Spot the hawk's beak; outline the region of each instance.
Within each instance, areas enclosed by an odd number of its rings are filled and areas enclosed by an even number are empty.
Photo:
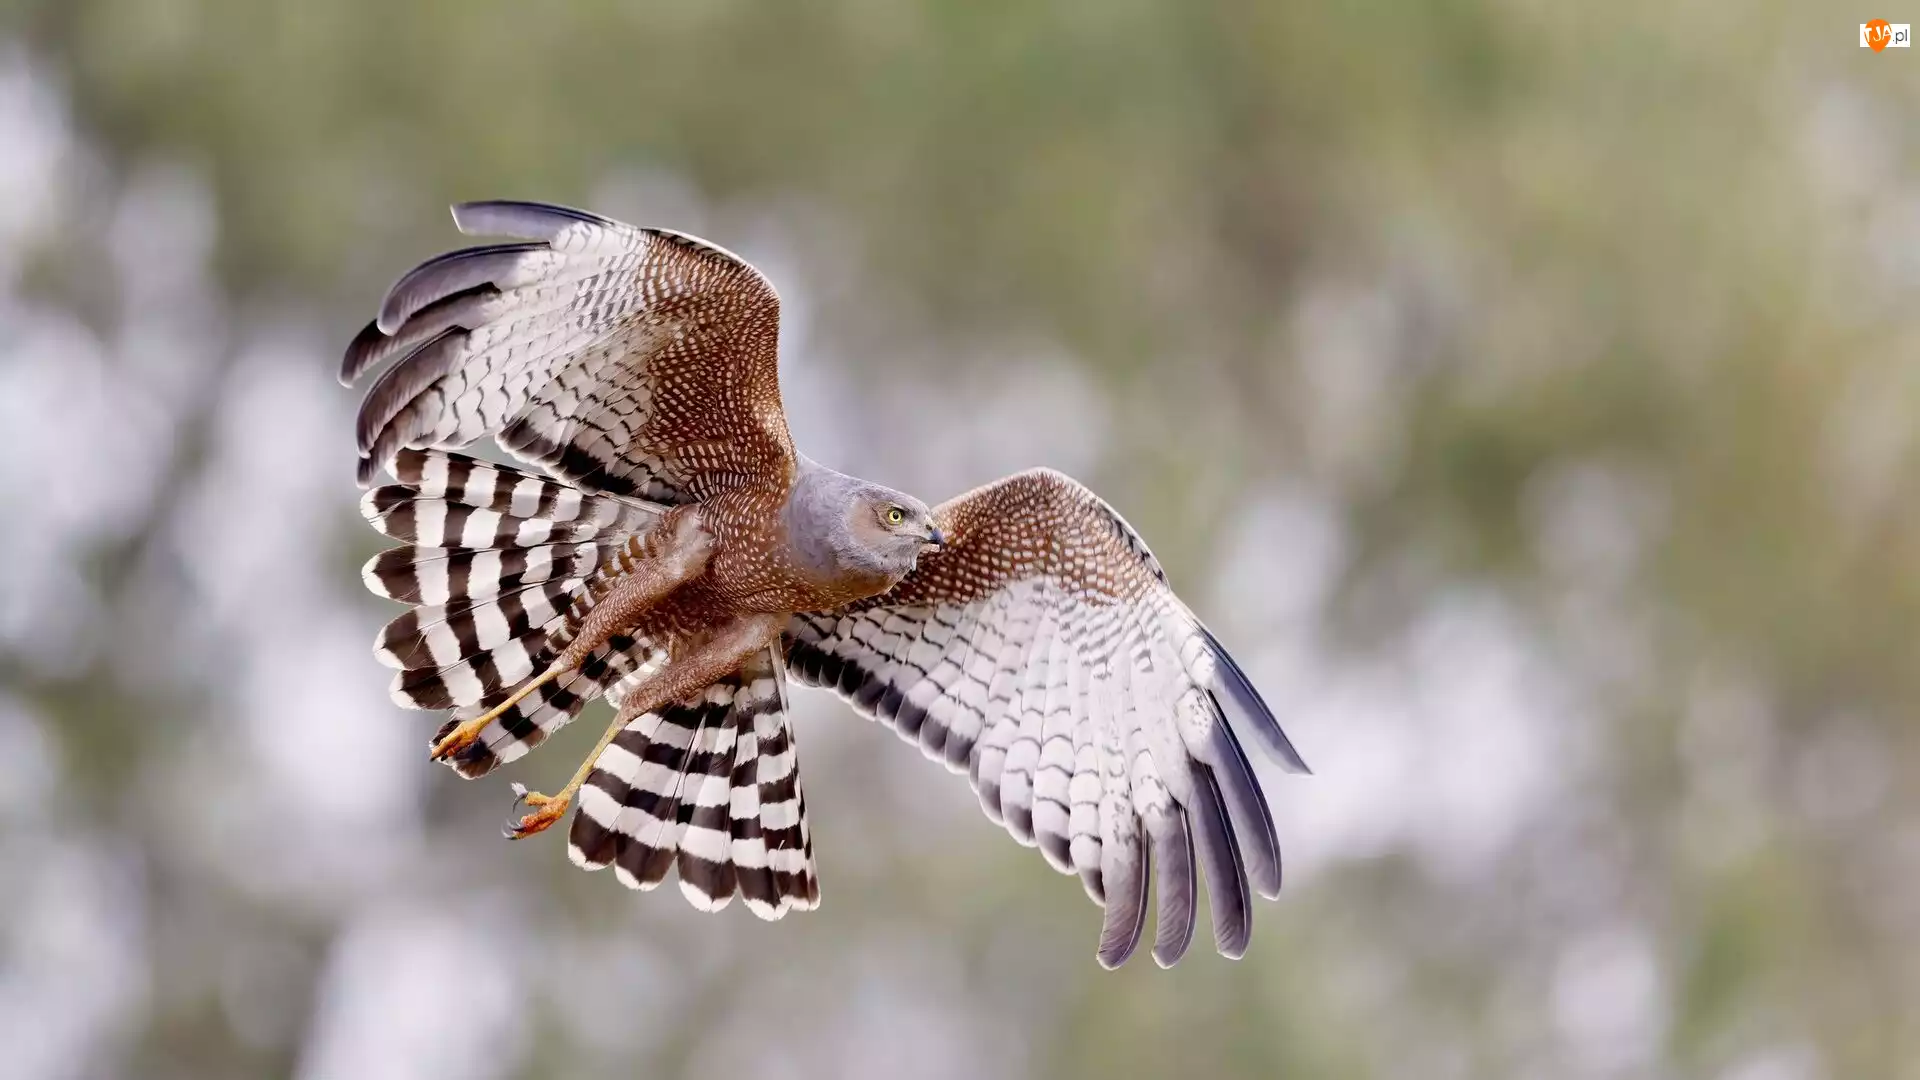
[[[937,548],[944,548],[946,545],[946,539],[943,533],[937,527],[930,527],[929,535],[925,538],[927,543]]]

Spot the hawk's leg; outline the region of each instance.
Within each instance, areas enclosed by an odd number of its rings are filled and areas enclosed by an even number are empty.
[[[629,692],[619,711],[566,786],[555,796],[531,793],[516,785],[517,804],[523,802],[534,810],[508,826],[504,834],[516,840],[544,830],[560,819],[592,771],[601,753],[632,720],[674,702],[690,697],[740,668],[747,658],[773,641],[787,622],[784,616],[756,614],[735,619],[695,648],[675,657]]]
[[[711,551],[711,539],[700,520],[698,510],[686,510],[630,541],[608,565],[617,568],[611,575],[602,569],[608,583],[558,658],[538,676],[529,680],[499,705],[454,727],[430,749],[432,759],[446,759],[472,744],[492,721],[543,685],[579,667],[595,651],[615,635],[631,629],[657,602],[704,570]]]

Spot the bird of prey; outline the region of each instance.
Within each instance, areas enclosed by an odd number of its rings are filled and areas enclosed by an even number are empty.
[[[1252,893],[1276,896],[1282,873],[1274,823],[1242,740],[1286,770],[1307,767],[1228,652],[1177,597],[1143,539],[1096,494],[1059,472],[1035,468],[934,506],[809,460],[792,445],[777,379],[778,296],[765,276],[726,249],[686,234],[539,203],[489,200],[452,208],[461,232],[516,239],[442,254],[403,275],[347,350],[339,377],[346,386],[391,359],[369,388],[356,419],[362,487],[386,467],[399,482],[367,491],[361,509],[376,529],[403,544],[371,559],[362,575],[371,591],[410,606],[376,640],[400,705],[451,713],[430,744],[430,756],[473,778],[525,753],[603,694],[616,715],[572,779],[553,796],[517,790],[512,838],[544,831],[572,809],[570,859],[646,890],[674,872],[695,907],[718,910],[736,895],[763,919],[817,905],[819,893],[787,702],[788,680],[831,689],[972,784],[987,815],[1081,884],[1105,912],[1097,957],[1111,968],[1132,955],[1145,930],[1149,881],[1158,882],[1153,957],[1170,966],[1191,943],[1203,866],[1217,950],[1237,958],[1249,942]],[[537,473],[450,453],[487,436]]]

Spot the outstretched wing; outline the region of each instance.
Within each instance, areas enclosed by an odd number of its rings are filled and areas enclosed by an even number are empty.
[[[801,682],[833,689],[955,772],[967,772],[987,814],[1064,873],[1078,873],[1090,896],[1106,910],[1098,958],[1111,967],[1131,956],[1144,928],[1149,872],[1157,867],[1159,903],[1154,957],[1163,967],[1180,959],[1192,939],[1197,899],[1196,862],[1206,870],[1217,948],[1228,957],[1242,955],[1250,933],[1250,892],[1276,896],[1282,869],[1271,813],[1240,741],[1247,735],[1290,771],[1307,771],[1277,722],[1224,649],[1176,597],[1147,547],[1118,514],[1084,486],[1057,472],[1035,469],[969,492],[938,507],[934,515],[949,545],[922,558],[916,571],[884,596],[835,613],[796,615],[786,635],[790,671]]]
[[[491,434],[516,457],[541,464],[580,487],[670,504],[704,499],[744,485],[784,488],[791,480],[795,456],[781,405],[777,374],[778,296],[762,274],[728,251],[684,234],[629,225],[577,210],[534,203],[495,201],[455,205],[454,221],[464,233],[520,237],[523,241],[462,249],[430,260],[401,277],[344,356],[339,378],[348,385],[383,361],[398,357],[369,388],[356,423],[363,486],[403,448],[459,447]]]

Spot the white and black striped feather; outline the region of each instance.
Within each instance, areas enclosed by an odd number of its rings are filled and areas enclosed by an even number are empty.
[[[366,493],[361,510],[380,532],[411,543],[378,554],[365,565],[362,576],[371,591],[412,606],[381,630],[374,655],[396,671],[390,695],[404,707],[451,711],[435,740],[461,721],[494,707],[553,660],[593,598],[587,584],[629,537],[651,526],[661,509],[633,500],[590,494],[521,470],[444,452],[407,450],[395,456],[397,483]],[[463,776],[478,776],[532,748],[615,682],[647,663],[657,651],[650,643],[618,636],[591,655],[579,670],[541,688],[503,714],[476,743],[448,761]]]
[[[1247,732],[1285,769],[1305,766],[1233,660],[1175,596],[1141,540],[1110,507],[1060,475],[1036,471],[964,496],[936,510],[936,520],[956,522],[957,544],[933,557],[890,594],[842,612],[798,615],[789,626],[784,648],[795,679],[834,690],[951,768],[966,770],[988,816],[1062,872],[1078,874],[1089,896],[1106,908],[1099,956],[1109,966],[1125,961],[1142,937],[1149,877],[1159,897],[1153,955],[1164,966],[1178,961],[1193,936],[1200,872],[1206,876],[1217,950],[1241,956],[1251,935],[1251,895],[1274,896],[1281,882],[1280,855],[1271,813],[1240,739]],[[1032,514],[1049,524],[1037,533],[998,524],[1007,509],[1037,503]],[[975,512],[988,502],[998,516]]]
[[[676,870],[682,891],[697,908],[717,911],[738,894],[752,913],[768,920],[817,905],[819,893],[791,729],[785,706],[783,664],[769,649],[692,700],[635,718],[601,754],[582,791],[570,833],[569,856],[584,869],[614,868],[618,880],[632,888],[650,890]]]
[[[389,290],[377,315],[348,346],[338,373],[347,385],[386,363],[366,394],[355,425],[363,486],[405,448],[458,448],[491,434],[505,450],[592,491],[635,496],[662,503],[697,502],[731,486],[790,478],[795,459],[780,404],[776,365],[778,295],[763,275],[725,248],[671,230],[636,227],[568,207],[495,200],[454,206],[455,223],[463,232],[519,238],[447,253],[406,272]]]

